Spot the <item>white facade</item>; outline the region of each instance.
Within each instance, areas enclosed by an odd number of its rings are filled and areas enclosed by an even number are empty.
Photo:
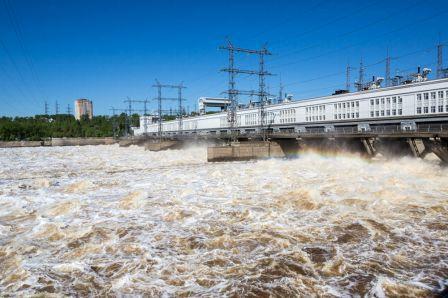
[[[299,125],[303,126],[315,124],[335,124],[347,122],[368,122],[372,120],[417,117],[448,115],[448,79],[440,79],[385,88],[301,100],[266,106],[266,125],[278,126]],[[183,118],[183,131],[212,130],[228,129],[227,114],[224,112],[215,114],[187,118]],[[241,109],[237,112],[238,128],[249,128],[259,125],[260,117],[259,109],[255,108]],[[178,131],[178,122],[175,120],[162,123],[162,131],[166,133]],[[148,133],[158,133],[158,124],[152,124],[147,127]]]

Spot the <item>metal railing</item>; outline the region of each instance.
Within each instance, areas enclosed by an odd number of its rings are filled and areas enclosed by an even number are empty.
[[[290,134],[301,135],[355,135],[378,134],[404,134],[427,133],[448,133],[448,124],[424,124],[418,125],[415,129],[411,129],[408,127],[403,127],[399,125],[375,126],[370,128],[370,130],[361,130],[356,127],[340,127],[334,130],[317,129],[309,129],[305,131],[296,131],[292,129],[272,132],[271,135],[286,135]]]

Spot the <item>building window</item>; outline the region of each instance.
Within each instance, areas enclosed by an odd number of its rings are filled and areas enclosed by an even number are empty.
[[[353,103],[352,101],[351,106],[354,107],[354,102]]]
[[[381,116],[384,116],[384,110],[381,110]]]
[[[421,107],[417,107],[417,114],[421,114],[422,110],[422,108]]]
[[[378,104],[379,106],[379,99],[378,98],[375,100],[377,106]]]
[[[424,107],[424,112],[426,115],[429,111],[428,107]]]
[[[385,103],[385,99],[383,98],[381,98],[381,104],[384,104]]]
[[[424,99],[427,100],[429,99],[429,93],[424,93]]]
[[[376,111],[375,113],[376,117],[379,117],[379,111]]]
[[[372,110],[370,113],[371,118],[372,117],[374,117],[374,112]]]
[[[337,104],[334,104],[334,109],[337,109]]]
[[[443,91],[439,91],[438,94],[439,99],[443,99],[444,98],[444,94]]]
[[[334,119],[337,119],[337,114],[334,114]]]
[[[347,113],[347,118],[350,118],[350,113]]]
[[[392,97],[392,102],[395,103],[396,103],[396,97]]]
[[[417,94],[417,101],[421,101],[422,97],[421,94]]]
[[[402,102],[402,97],[399,96],[398,99],[398,103],[401,104]]]
[[[438,108],[438,112],[443,112],[443,105],[439,105]]]
[[[398,109],[398,115],[402,115],[402,109]]]
[[[431,113],[435,113],[436,109],[436,107],[435,106],[431,106]]]
[[[396,110],[394,108],[392,111],[392,115],[395,116],[396,114]]]
[[[356,112],[356,118],[359,118],[359,112]]]
[[[374,103],[374,100],[372,99],[371,98],[370,103],[373,107]]]
[[[342,117],[340,113],[338,116],[338,119],[342,119]]]
[[[321,116],[323,117],[323,120],[325,120],[325,115]]]
[[[359,107],[359,101],[356,101],[356,107]]]
[[[352,113],[352,118],[356,118],[353,116],[356,114]]]
[[[387,116],[390,116],[390,110],[387,110],[386,113]]]
[[[431,99],[436,99],[436,92],[431,92]]]

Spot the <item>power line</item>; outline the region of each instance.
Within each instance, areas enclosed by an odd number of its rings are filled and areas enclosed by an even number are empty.
[[[343,75],[345,72],[346,76],[346,84],[347,82],[347,67],[346,70],[328,74],[326,74],[316,77],[304,80],[297,81],[283,85],[283,87],[287,87],[298,84],[303,84],[331,77]],[[414,51],[409,52],[398,56],[390,56],[390,60],[393,61],[393,60],[397,60],[410,56],[424,52],[430,52],[434,50],[436,48],[433,46],[429,47],[425,47],[425,48]],[[363,64],[364,69],[374,66],[378,65],[385,62],[387,58],[386,59],[382,59],[378,61],[367,64]],[[358,68],[350,66],[350,70],[355,70],[360,68]]]
[[[375,6],[378,4],[375,2],[371,2],[370,5],[364,6],[361,8],[351,13],[344,15],[326,23],[322,24],[322,25],[312,29],[306,31],[298,35],[294,36],[294,39],[304,36],[308,34],[319,30],[334,23],[338,22],[341,20],[351,17],[359,12],[363,12],[368,11],[368,10],[371,6]],[[320,45],[321,44],[316,44],[311,46],[310,46],[288,53],[277,56],[272,60],[276,60],[285,57],[285,56],[289,56],[296,53],[313,48]],[[359,28],[340,35],[338,37],[349,35],[355,32],[363,29],[375,24],[370,24],[370,25],[362,27]],[[393,15],[391,15],[387,17],[389,18]],[[281,40],[285,42],[285,39]],[[275,44],[275,42],[272,43]],[[381,21],[376,21],[379,22]],[[292,39],[287,39],[290,40]]]
[[[393,30],[386,33],[380,34],[373,38],[370,38],[361,42],[356,43],[352,44],[333,50],[329,51],[325,53],[310,57],[302,59],[287,63],[271,66],[272,68],[276,68],[288,66],[288,67],[294,65],[298,63],[312,60],[330,55],[353,47],[358,46],[370,41],[375,40],[384,36],[384,35],[388,35],[406,29],[412,29],[415,23],[420,23],[431,20],[438,16],[448,13],[448,10],[444,10],[432,15],[413,22],[409,24],[405,25]]]
[[[229,67],[220,70],[229,74],[228,90],[224,93],[227,93],[230,103],[227,109],[227,121],[231,130],[232,141],[236,141],[235,129],[238,125],[237,115],[236,112],[238,106],[237,95],[257,95],[259,99],[260,121],[260,129],[264,139],[265,139],[264,126],[265,115],[264,106],[266,105],[268,93],[266,91],[265,76],[273,75],[265,70],[265,55],[272,55],[267,49],[265,44],[260,50],[258,50],[235,47],[228,38],[226,46],[221,46],[220,49],[228,51],[229,57]],[[235,53],[242,53],[255,55],[259,55],[259,70],[254,70],[240,69],[235,67]],[[259,88],[258,93],[252,90],[248,91],[243,90],[239,90],[235,88],[236,83],[235,78],[237,74],[257,75],[259,79]]]
[[[4,5],[8,14],[11,23],[23,54],[25,58],[26,63],[29,68],[31,73],[31,77],[32,77],[37,87],[45,98],[45,94],[44,92],[38,75],[35,68],[33,60],[25,44],[23,36],[23,32],[22,30],[16,14],[12,5],[8,0],[4,0]]]
[[[162,101],[173,100],[179,101],[178,102],[179,106],[178,119],[178,129],[181,134],[182,128],[182,117],[183,119],[182,110],[182,101],[186,100],[182,97],[182,89],[183,89],[187,88],[181,83],[179,85],[163,84],[161,84],[156,78],[156,84],[153,85],[153,87],[157,88],[157,97],[156,99],[158,103],[158,133],[159,139],[161,142],[162,134]],[[162,89],[165,89],[163,88],[173,89],[177,89],[178,91],[178,97],[176,98],[172,98],[162,97]]]
[[[36,102],[36,96],[26,81],[17,63],[6,46],[4,42],[0,39],[0,45],[2,48],[17,74],[23,86],[27,88],[29,93],[30,93],[29,96],[31,96],[32,100]],[[23,92],[21,88],[19,86],[19,91],[21,91],[23,96],[27,97]],[[9,77],[11,81],[14,81],[12,77]],[[3,70],[5,74],[7,73],[5,69],[3,69]]]

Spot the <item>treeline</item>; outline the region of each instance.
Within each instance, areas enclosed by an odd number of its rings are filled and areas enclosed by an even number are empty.
[[[80,120],[76,120],[73,115],[37,115],[33,117],[0,117],[0,140],[5,141],[25,140],[36,141],[43,140],[49,138],[74,137],[119,137],[129,133],[129,126],[126,114],[112,116],[95,116],[91,119],[84,117]],[[129,121],[131,126],[139,126],[139,114],[133,114]]]

